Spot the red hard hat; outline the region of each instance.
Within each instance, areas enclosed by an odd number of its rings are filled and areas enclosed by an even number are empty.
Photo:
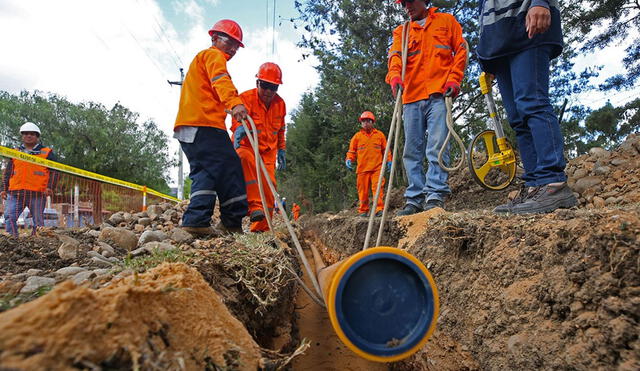
[[[282,85],[282,72],[279,66],[274,63],[268,62],[261,65],[258,72],[256,76],[259,80],[261,80],[275,84]]]
[[[360,122],[364,120],[365,119],[370,119],[374,121],[375,123],[376,119],[373,113],[369,111],[364,111],[361,115],[359,119]]]
[[[224,19],[224,20],[217,21],[209,31],[209,35],[212,36],[214,32],[220,32],[225,34],[229,36],[239,42],[241,47],[244,47],[244,44],[242,42],[243,37],[243,33],[241,28],[238,23],[232,20]]]

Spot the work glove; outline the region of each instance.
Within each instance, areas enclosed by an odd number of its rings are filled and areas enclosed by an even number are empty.
[[[277,155],[277,162],[278,162],[277,166],[277,170],[282,171],[286,170],[286,150],[284,149],[279,149]]]
[[[237,149],[240,147],[240,141],[246,136],[246,132],[244,126],[240,126],[235,130],[234,135],[234,148]]]
[[[354,170],[354,168],[352,160],[347,159],[345,162],[346,167],[350,170]]]
[[[449,97],[456,98],[460,92],[460,85],[455,82],[447,82],[444,87],[445,91],[444,95],[445,97]]]
[[[391,171],[392,165],[392,161],[388,161],[386,164],[386,167],[387,171]]]
[[[232,108],[231,114],[236,121],[241,122],[247,119],[248,113],[247,109],[246,108],[243,104],[238,104]]]
[[[392,91],[393,97],[395,98],[397,94],[399,87],[403,89],[404,89],[404,86],[401,78],[399,77],[395,77],[391,79],[390,83]]]

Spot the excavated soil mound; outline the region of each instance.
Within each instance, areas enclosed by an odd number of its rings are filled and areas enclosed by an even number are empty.
[[[57,286],[51,293],[34,301],[0,314],[0,368],[24,370],[45,369],[70,369],[85,368],[165,370],[169,369],[254,370],[261,366],[260,350],[241,323],[231,315],[220,299],[196,270],[184,264],[163,264],[143,274],[112,282],[110,286],[97,290],[79,287],[68,281]]]
[[[490,213],[446,213],[434,217],[428,222],[422,235],[407,249],[426,264],[434,276],[440,292],[441,312],[438,328],[468,350],[484,370],[517,369],[602,369],[639,370],[640,366],[640,232],[639,207],[622,210],[561,210],[549,215],[498,217]]]

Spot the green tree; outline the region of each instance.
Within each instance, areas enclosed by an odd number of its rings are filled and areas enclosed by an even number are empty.
[[[592,147],[603,147],[607,149],[611,149],[621,142],[630,134],[640,130],[640,98],[619,107],[615,107],[609,102],[599,109],[594,111],[586,118],[585,123],[589,140],[584,148],[585,151]]]
[[[3,145],[13,147],[20,143],[18,129],[26,121],[31,121],[39,125],[42,131],[42,143],[53,147],[62,163],[112,177],[151,187],[162,192],[168,192],[167,173],[173,163],[167,151],[168,138],[157,126],[154,122],[149,120],[139,123],[139,115],[118,103],[109,109],[99,103],[87,102],[75,104],[58,95],[24,91],[17,95],[0,91],[0,137]]]
[[[640,27],[640,3],[636,0],[578,0],[564,3],[565,31],[579,44],[581,53],[589,54],[596,50],[600,50],[608,46],[620,44],[627,41],[630,45],[626,50],[622,62],[626,71],[610,78],[600,87],[606,90],[618,88],[627,88],[634,87],[636,82],[640,77],[640,35],[638,31]]]
[[[391,0],[364,2],[352,0],[308,0],[294,2],[301,16],[292,22],[308,31],[299,44],[319,61],[317,68],[321,80],[317,88],[304,97],[293,117],[288,133],[289,154],[292,164],[288,173],[282,177],[281,188],[287,195],[297,194],[311,200],[316,211],[335,210],[351,206],[355,199],[355,177],[345,169],[343,162],[350,138],[358,129],[357,117],[364,110],[372,110],[378,118],[377,127],[387,134],[392,116],[393,102],[389,86],[384,81],[387,70],[387,53],[391,42],[392,30],[406,20],[405,12]],[[467,143],[476,134],[487,127],[489,121],[484,101],[479,94],[478,80],[480,69],[475,53],[470,53],[470,61],[462,87],[463,92],[455,101],[454,114],[460,135]],[[597,68],[590,68],[578,73],[574,71],[575,49],[567,46],[562,57],[554,61],[551,83],[553,103],[559,111],[564,101],[590,88],[589,80],[598,73]],[[473,52],[478,40],[478,0],[445,1],[446,12],[454,14],[463,27],[464,36]],[[574,124],[563,127],[567,138],[580,138],[583,134],[582,122],[587,111],[574,99],[564,118]],[[565,39],[569,45],[574,43],[574,35]],[[507,134],[513,135],[507,126]],[[578,147],[573,142],[571,148]]]

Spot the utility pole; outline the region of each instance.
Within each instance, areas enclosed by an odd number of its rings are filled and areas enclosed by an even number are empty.
[[[183,201],[184,197],[184,183],[183,160],[183,153],[180,147],[178,150],[178,181],[177,198]],[[183,68],[179,68],[181,79],[180,77],[180,81],[174,81],[166,80],[171,86],[175,85],[182,86],[184,79],[184,75]]]

